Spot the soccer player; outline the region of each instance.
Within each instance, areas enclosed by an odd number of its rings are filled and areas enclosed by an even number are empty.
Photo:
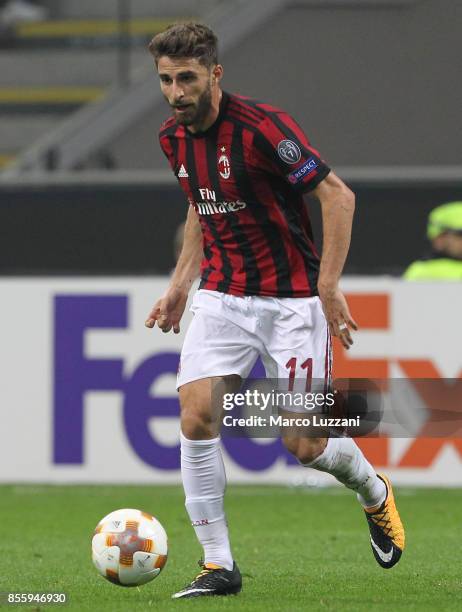
[[[293,118],[283,111],[268,104],[222,91],[223,66],[218,63],[216,35],[206,26],[194,23],[171,26],[153,38],[149,46],[160,78],[161,91],[174,114],[160,127],[160,144],[189,202],[182,252],[166,293],[154,304],[145,325],[179,333],[181,319],[192,283],[200,275],[200,286],[190,307],[194,315],[183,345],[177,383],[181,408],[181,469],[186,508],[205,555],[201,573],[173,598],[231,594],[241,591],[242,579],[231,550],[224,509],[225,473],[219,445],[219,433],[222,414],[217,397],[211,395],[218,382],[222,392],[234,392],[249,374],[259,355],[270,378],[307,377],[308,364],[313,379],[329,379],[331,363],[330,335],[338,336],[346,350],[352,343],[351,331],[357,328],[338,285],[349,246],[355,196],[324,162]],[[404,531],[396,509],[391,485],[387,477],[378,475],[351,438],[319,438],[283,436],[284,443],[302,465],[330,473],[355,493],[367,517],[373,554],[380,565],[388,569],[397,563],[404,547]],[[302,194],[312,191],[321,203],[324,233],[323,254],[319,262]]]

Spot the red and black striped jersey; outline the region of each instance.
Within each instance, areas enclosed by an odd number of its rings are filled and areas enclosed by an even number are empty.
[[[217,121],[204,132],[192,133],[172,117],[161,126],[159,137],[161,146],[189,202],[198,214],[203,233],[204,257],[201,268],[201,288],[237,295],[251,295],[285,297],[303,297],[317,295],[319,260],[313,241],[312,229],[302,194],[313,189],[326,177],[330,170],[292,117],[278,108],[254,100],[223,92]]]

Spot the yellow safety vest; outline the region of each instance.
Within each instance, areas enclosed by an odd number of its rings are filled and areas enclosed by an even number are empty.
[[[458,260],[446,258],[436,258],[427,260],[415,261],[404,271],[403,278],[410,280],[454,280],[452,281],[462,280],[462,260]]]

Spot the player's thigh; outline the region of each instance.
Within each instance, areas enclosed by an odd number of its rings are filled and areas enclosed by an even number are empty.
[[[280,428],[281,438],[287,449],[303,463],[308,463],[321,454],[326,446],[328,433],[313,424],[313,414],[322,412],[323,399],[330,382],[332,361],[331,352],[331,340],[326,319],[319,298],[282,298],[278,300],[280,315],[275,319],[272,334],[265,347],[264,365],[268,376],[273,379],[278,391],[289,392],[288,399],[277,406],[278,413],[288,424]]]
[[[179,395],[181,411],[181,429],[184,436],[189,439],[210,439],[218,436],[221,426],[223,415],[223,405],[225,393],[235,393],[241,385],[241,377],[234,375],[224,376],[204,378],[187,383],[181,386],[179,390]]]
[[[305,391],[325,391],[330,381],[332,363],[331,340],[329,331],[321,303],[318,297],[312,298],[282,298],[278,300],[280,315],[274,319],[272,333],[265,345],[265,353],[263,360],[268,377],[277,379],[282,389]]]
[[[250,329],[246,329],[245,325],[252,323],[239,312],[239,301],[229,307],[227,296],[214,292],[198,291],[195,295],[191,309],[194,315],[186,334],[180,357],[180,362],[177,380],[177,388],[200,379],[227,376],[238,376],[242,379],[246,379],[258,357],[260,348],[259,341]]]

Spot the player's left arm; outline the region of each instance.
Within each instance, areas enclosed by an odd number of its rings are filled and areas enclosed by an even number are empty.
[[[349,248],[355,200],[354,194],[331,170],[324,161],[317,150],[311,146],[304,132],[291,116],[281,111],[276,113],[269,114],[259,125],[253,141],[254,145],[253,154],[258,163],[258,167],[271,175],[279,176],[297,193],[301,194],[309,192],[314,193],[321,202],[323,220],[324,242],[318,286],[318,290],[331,333],[340,338],[344,347],[348,349],[352,343],[350,329],[358,329],[351,316],[345,299],[338,287],[339,280]]]
[[[351,315],[346,301],[338,285],[350,245],[352,223],[355,207],[355,194],[331,171],[315,188],[312,192],[319,200],[321,204],[323,228],[323,247],[318,284],[318,291],[330,330],[333,335],[339,337],[344,347],[348,349],[353,342],[350,329],[357,330],[357,325]]]

